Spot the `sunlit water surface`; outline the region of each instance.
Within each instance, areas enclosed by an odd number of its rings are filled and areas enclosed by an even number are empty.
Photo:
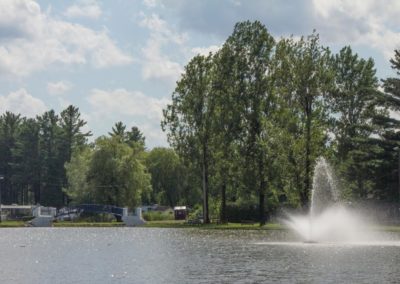
[[[0,283],[279,283],[396,283],[400,278],[400,236],[395,233],[383,233],[379,242],[362,242],[305,244],[297,240],[295,235],[287,231],[255,231],[235,230],[229,231],[185,229],[115,228],[18,228],[18,229],[0,229]]]

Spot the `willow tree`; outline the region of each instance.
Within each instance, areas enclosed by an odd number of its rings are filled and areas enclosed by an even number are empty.
[[[212,92],[212,77],[213,59],[212,54],[206,57],[198,55],[191,60],[185,68],[181,78],[178,82],[175,90],[172,96],[172,101],[163,112],[163,121],[161,122],[163,130],[167,132],[168,141],[181,157],[194,162],[198,170],[199,176],[201,176],[203,192],[203,217],[205,223],[209,223],[208,201],[209,191],[210,142],[212,130],[212,122],[214,110],[214,100]]]
[[[134,149],[125,143],[121,142],[119,137],[99,137],[96,141],[87,171],[87,179],[89,191],[94,193],[93,199],[100,204],[109,204],[119,206],[128,206],[132,208],[140,204],[142,195],[147,195],[151,189],[150,176],[141,161],[140,152]],[[78,160],[75,165],[85,167],[85,163],[81,164]],[[73,174],[73,169],[69,168],[70,172]]]

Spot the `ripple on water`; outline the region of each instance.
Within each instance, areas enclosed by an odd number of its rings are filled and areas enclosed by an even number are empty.
[[[307,244],[295,242],[292,233],[284,231],[250,231],[234,230],[230,231],[186,229],[130,228],[20,228],[20,229],[0,229],[0,252],[5,260],[0,267],[0,283],[185,283],[232,283],[321,282],[328,283],[355,282],[396,282],[400,277],[400,252],[400,234],[393,234],[384,242],[356,243],[339,244],[335,243],[325,243]]]

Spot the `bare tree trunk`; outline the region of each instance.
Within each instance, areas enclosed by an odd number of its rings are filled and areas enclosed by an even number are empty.
[[[265,188],[266,184],[264,176],[264,167],[262,159],[260,162],[259,160],[259,177],[260,181],[259,196],[259,212],[260,226],[262,226],[266,224],[265,207]]]
[[[260,226],[262,226],[266,224],[265,211],[265,195],[264,190],[261,190],[259,194],[259,206],[260,222]]]
[[[226,209],[226,180],[224,177],[223,182],[221,188],[221,204],[220,219],[221,223],[225,223],[227,222]]]
[[[311,122],[311,107],[310,102],[307,102],[306,113],[306,139],[305,144],[306,142],[305,149],[305,169],[304,186],[303,191],[301,195],[301,199],[302,207],[305,209],[307,209],[309,205],[309,193],[311,189]]]

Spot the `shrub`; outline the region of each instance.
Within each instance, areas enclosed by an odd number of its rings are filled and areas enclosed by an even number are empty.
[[[246,204],[242,204],[228,203],[226,207],[226,215],[229,222],[240,222],[246,220],[252,221],[256,221],[259,219],[259,215],[258,206],[250,205]]]
[[[147,221],[159,221],[170,220],[174,220],[174,215],[172,210],[169,210],[165,211],[151,211],[143,212],[142,217]]]

